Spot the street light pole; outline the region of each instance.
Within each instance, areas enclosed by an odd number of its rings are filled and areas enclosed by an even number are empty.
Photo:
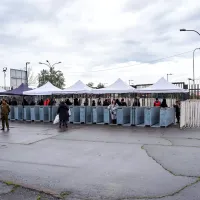
[[[46,59],[46,63],[39,62],[39,64],[42,64],[48,66],[50,69],[50,73],[51,71],[55,65],[60,64],[61,64],[61,62],[57,62],[51,65],[49,61],[47,60]],[[51,81],[52,83],[52,80]]]
[[[129,80],[129,84],[130,86],[133,80]]]
[[[171,74],[167,74],[167,80],[168,82],[168,78],[170,75],[174,75],[170,73]]]
[[[195,52],[196,50],[200,50],[200,48],[196,48],[195,50],[194,48],[193,54],[193,86],[194,84],[193,88],[195,85],[195,69],[194,68],[195,68],[194,64],[195,66],[194,60],[195,56]]]
[[[28,64],[30,64],[30,62],[26,62],[26,83],[28,87]]]
[[[6,91],[6,75],[7,67],[5,67],[3,68],[4,78],[4,88]]]
[[[195,32],[200,35],[200,33],[198,31],[194,30],[181,29],[180,30],[181,32],[186,31],[190,31]]]

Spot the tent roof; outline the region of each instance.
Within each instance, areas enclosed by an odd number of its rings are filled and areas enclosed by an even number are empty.
[[[53,85],[49,82],[47,82],[47,83],[40,87],[32,90],[30,91],[25,92],[22,94],[27,95],[51,95],[55,92],[60,91],[62,90],[58,88]]]
[[[0,92],[0,94],[5,95],[23,95],[23,92],[33,90],[27,86],[27,84],[22,83],[18,88],[11,90],[5,92],[5,91]]]
[[[6,90],[2,88],[0,88],[0,92],[6,92]]]
[[[61,91],[55,92],[55,94],[80,94],[91,93],[92,89],[93,88],[91,88],[86,85],[81,81],[80,80],[76,82],[76,83],[69,87]]]
[[[124,82],[124,81],[119,78],[120,79],[117,79],[114,83],[107,87],[106,88],[98,89],[93,90],[93,93],[96,94],[107,94],[122,93],[130,93],[134,92],[135,89],[129,85]]]
[[[168,82],[167,80],[162,77],[161,79],[160,79],[154,84],[146,88],[138,89],[137,88],[137,92],[142,93],[186,93],[189,91],[184,89],[183,89],[173,84]]]

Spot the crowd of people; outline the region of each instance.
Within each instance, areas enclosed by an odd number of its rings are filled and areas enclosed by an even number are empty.
[[[102,104],[101,98],[99,98],[96,104],[96,100],[92,100],[92,106],[107,106],[110,111],[111,116],[113,124],[116,124],[117,112],[118,107],[127,106],[127,104],[123,98],[122,97],[121,101],[118,99],[113,99],[111,103],[111,99],[105,99]],[[73,105],[74,106],[80,106],[81,104],[81,100],[77,98],[73,99],[73,103],[68,99],[65,100],[60,102],[57,113],[59,115],[60,119],[60,129],[62,125],[67,127],[67,123],[69,120],[69,106]],[[2,126],[2,130],[5,130],[5,124],[8,130],[9,130],[8,116],[10,111],[9,105],[14,106],[15,106],[19,105],[15,97],[11,98],[13,99],[6,99],[8,100],[3,99],[1,102],[1,110]],[[44,100],[42,99],[38,100],[37,105],[44,106],[51,106],[56,105],[56,100],[52,98],[50,99],[48,98]],[[168,106],[165,98],[164,98],[161,103],[158,98],[156,98],[154,104],[155,107],[167,108]],[[180,121],[180,102],[176,100],[176,104],[174,106],[176,114],[177,122],[178,124]],[[135,97],[132,107],[140,107],[140,103],[139,98]],[[35,105],[36,105],[34,101],[32,100],[29,104],[27,100],[23,98],[22,105]],[[86,98],[84,102],[84,106],[88,106],[89,102],[88,98]]]
[[[123,98],[121,101],[121,102],[117,99],[113,99],[111,104],[108,107],[108,108],[110,111],[112,122],[114,124],[116,124],[117,112],[118,107],[125,106],[127,106],[126,101],[125,103]],[[160,102],[158,98],[157,97],[154,103],[154,107],[168,108],[166,107],[168,107],[165,97],[162,101],[162,103]],[[176,104],[174,106],[176,115],[177,123],[180,123],[180,101],[176,101]],[[140,107],[140,102],[138,98],[136,96],[135,100],[134,98],[133,107]]]

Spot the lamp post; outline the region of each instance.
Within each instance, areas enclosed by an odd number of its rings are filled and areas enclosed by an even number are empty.
[[[30,62],[26,62],[26,83],[28,87],[28,64],[30,64]]]
[[[6,75],[7,67],[5,67],[3,68],[4,78],[4,88],[6,91]]]
[[[200,35],[200,33],[198,31],[194,30],[181,29],[180,30],[181,32],[186,31],[190,31],[195,32]]]
[[[39,64],[42,64],[48,66],[49,68],[53,68],[56,64],[61,64],[61,62],[57,62],[52,65],[50,63],[47,59],[46,62],[46,63],[39,62]]]
[[[193,88],[195,85],[195,71],[194,66],[195,68],[194,64],[195,66],[194,60],[195,56],[195,52],[196,50],[200,50],[200,48],[196,48],[195,50],[194,48],[193,55],[193,86],[194,84]]]
[[[47,60],[46,59],[46,63],[39,62],[39,64],[48,66],[50,69],[50,73],[51,73],[54,66],[58,64],[61,64],[61,62],[57,62],[51,65],[49,61]],[[51,79],[51,81],[52,81],[52,80]]]
[[[129,85],[131,85],[134,80],[129,80]]]
[[[167,74],[167,82],[169,78],[169,76],[170,76],[174,74],[169,73],[171,74]]]
[[[191,89],[191,81],[193,81],[193,79],[192,78],[188,78],[188,83],[189,95],[191,95],[191,90],[195,88],[192,87]],[[194,95],[193,94],[193,96],[194,96]]]

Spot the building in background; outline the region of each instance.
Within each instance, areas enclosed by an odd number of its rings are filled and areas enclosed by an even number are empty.
[[[26,71],[24,70],[14,69],[10,69],[10,88],[14,89],[18,87],[23,83],[26,83]]]

